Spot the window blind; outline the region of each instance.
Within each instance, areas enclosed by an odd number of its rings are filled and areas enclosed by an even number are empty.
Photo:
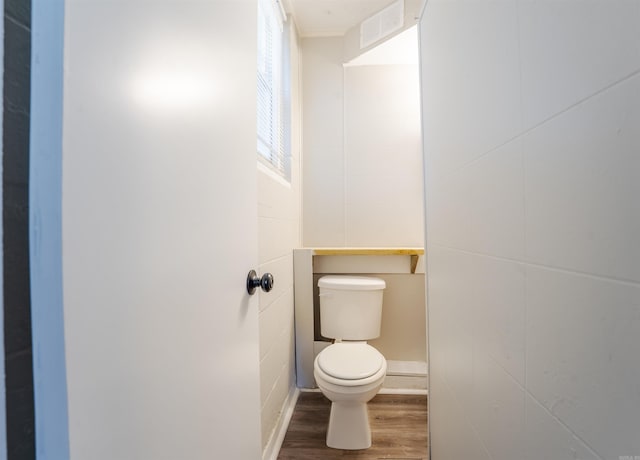
[[[281,175],[289,179],[289,168],[285,142],[285,86],[283,54],[283,16],[277,3],[273,0],[258,0],[258,60],[257,83],[257,144],[258,158],[262,161],[267,163]]]

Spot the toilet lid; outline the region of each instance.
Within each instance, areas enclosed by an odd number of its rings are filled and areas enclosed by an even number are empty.
[[[336,343],[324,349],[318,356],[318,365],[325,373],[338,379],[351,380],[363,379],[375,374],[380,370],[384,362],[384,356],[373,347],[365,343]]]

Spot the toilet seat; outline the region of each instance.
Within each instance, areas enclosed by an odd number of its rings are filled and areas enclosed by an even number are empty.
[[[363,342],[357,343],[347,343],[343,342],[331,345],[320,352],[315,361],[315,369],[322,379],[330,383],[343,386],[354,386],[367,385],[384,377],[386,373],[386,361],[383,355],[373,347]]]

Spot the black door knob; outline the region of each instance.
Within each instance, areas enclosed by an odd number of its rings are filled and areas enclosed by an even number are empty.
[[[272,290],[274,282],[274,278],[272,274],[268,273],[263,274],[261,278],[258,276],[255,270],[251,270],[248,274],[246,283],[247,291],[252,296],[255,292],[257,287],[261,287],[263,291],[268,292]]]

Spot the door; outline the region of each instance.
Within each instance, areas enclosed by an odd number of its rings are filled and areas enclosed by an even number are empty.
[[[260,459],[260,417],[257,301],[245,292],[246,273],[257,265],[256,167],[256,6],[254,0],[164,1],[133,0],[121,1],[67,0],[64,11],[64,86],[62,134],[62,260],[66,380],[70,458],[99,460]],[[36,435],[40,438],[53,427],[44,425]],[[43,2],[34,2],[35,16]]]

